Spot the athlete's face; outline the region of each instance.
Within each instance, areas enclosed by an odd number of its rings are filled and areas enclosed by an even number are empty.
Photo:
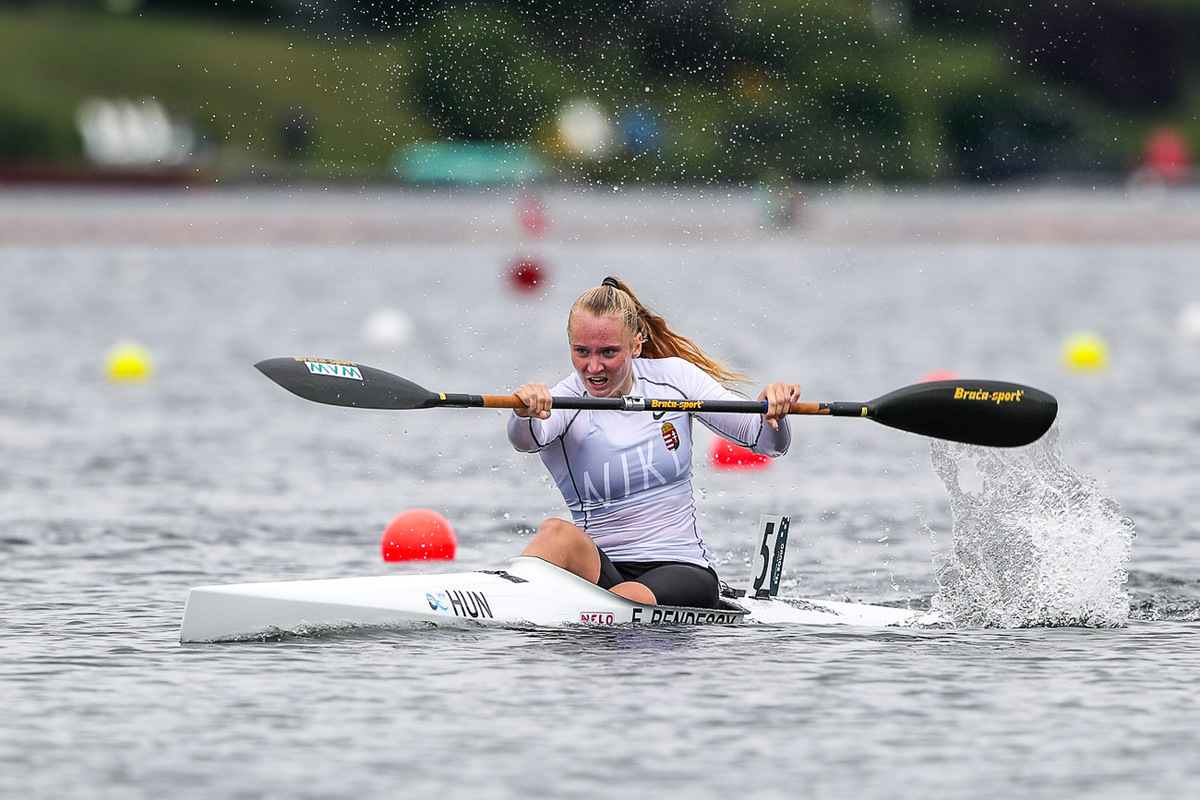
[[[641,334],[629,334],[617,316],[598,317],[585,312],[578,312],[572,319],[568,330],[573,366],[583,381],[590,395],[598,397],[619,397],[628,394],[633,384],[633,359],[639,356],[641,351]]]

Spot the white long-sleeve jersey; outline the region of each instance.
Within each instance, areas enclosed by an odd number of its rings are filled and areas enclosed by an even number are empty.
[[[692,417],[718,434],[753,451],[773,457],[783,455],[790,444],[790,430],[786,419],[779,420],[779,430],[772,428],[761,414],[691,414],[684,412],[553,410],[548,420],[511,416],[508,425],[508,439],[518,451],[539,453],[561,491],[576,525],[585,530],[613,561],[671,561],[716,566],[699,530],[692,489]],[[740,398],[690,362],[679,358],[653,359],[638,358],[633,361],[634,384],[629,394],[651,398],[716,400]],[[550,390],[554,396],[585,396],[587,392],[578,374],[572,374]]]

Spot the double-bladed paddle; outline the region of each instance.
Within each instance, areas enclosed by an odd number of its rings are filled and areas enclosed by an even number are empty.
[[[793,402],[789,414],[865,417],[902,431],[969,444],[999,447],[1023,446],[1039,439],[1049,428],[1057,415],[1057,401],[1052,395],[1031,387],[1005,382],[975,379],[934,381],[903,387],[864,403],[840,402]],[[355,363],[314,358],[270,358],[254,365],[274,382],[304,399],[331,405],[369,409],[402,410],[441,407],[474,408],[521,408],[524,404],[514,395],[480,395],[436,393],[386,371]],[[764,401],[664,399],[633,397],[602,398],[586,397],[554,397],[553,408],[628,411],[681,411],[695,413],[766,413]]]

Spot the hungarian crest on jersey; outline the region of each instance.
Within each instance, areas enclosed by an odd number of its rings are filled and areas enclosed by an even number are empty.
[[[680,445],[680,438],[678,432],[675,427],[671,422],[664,422],[661,429],[662,435],[667,448],[672,451],[678,449]]]

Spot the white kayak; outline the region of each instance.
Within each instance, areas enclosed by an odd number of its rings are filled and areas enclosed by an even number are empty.
[[[581,626],[670,626],[766,624],[851,625],[875,627],[909,627],[936,624],[936,616],[927,611],[833,601],[744,596],[725,599],[717,610],[639,604],[614,594],[541,559],[520,555],[508,560],[500,570],[216,585],[192,588],[188,595],[180,633],[181,642],[213,642],[267,638],[289,634],[308,635],[341,630],[405,628],[436,626],[562,627]]]

